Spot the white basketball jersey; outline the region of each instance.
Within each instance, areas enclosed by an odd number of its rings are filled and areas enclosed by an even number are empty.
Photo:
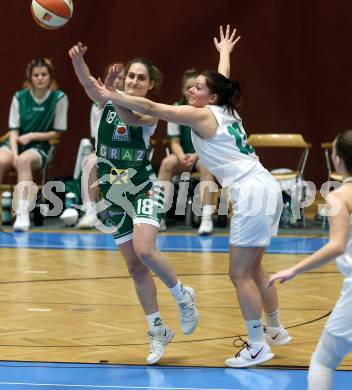
[[[352,224],[350,227],[349,239],[345,250],[343,254],[336,259],[336,263],[338,268],[342,274],[346,277],[352,277]],[[351,219],[351,225],[352,223],[352,217]]]
[[[214,175],[223,187],[231,186],[232,183],[237,182],[249,175],[255,175],[264,171],[265,169],[261,164],[252,147],[248,144],[246,134],[240,116],[235,112],[235,116],[228,112],[227,108],[224,106],[208,105],[207,107],[212,111],[218,123],[218,127],[214,136],[208,139],[201,138],[192,130],[192,141],[201,163]]]

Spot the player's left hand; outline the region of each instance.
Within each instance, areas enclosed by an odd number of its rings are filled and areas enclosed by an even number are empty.
[[[278,282],[283,283],[289,280],[294,278],[296,275],[294,268],[290,268],[282,271],[280,271],[270,276],[268,281],[266,287],[271,287],[275,281],[280,281]]]
[[[227,25],[225,35],[223,30],[223,26],[221,24],[220,29],[220,38],[219,42],[218,40],[215,36],[214,38],[214,43],[216,48],[219,52],[227,50],[230,54],[231,53],[233,49],[237,44],[241,38],[241,36],[234,37],[236,36],[236,27],[233,31],[230,36],[230,32],[231,30],[230,25]]]

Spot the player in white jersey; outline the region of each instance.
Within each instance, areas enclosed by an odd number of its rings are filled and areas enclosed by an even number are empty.
[[[348,130],[337,136],[333,144],[332,159],[336,170],[343,177],[343,184],[328,195],[327,199],[330,227],[329,242],[316,252],[290,268],[276,273],[269,278],[270,287],[275,280],[282,282],[289,280],[302,273],[324,265],[336,259],[337,265],[344,278],[341,294],[326,324],[316,349],[311,358],[308,377],[309,390],[328,390],[333,388],[333,378],[335,370],[345,356],[352,351],[352,234],[352,130]]]
[[[234,210],[234,214],[231,221],[230,242],[230,277],[236,289],[238,300],[248,329],[248,341],[242,340],[243,348],[234,356],[226,360],[226,364],[231,367],[247,367],[272,359],[273,355],[268,343],[279,345],[287,344],[291,339],[287,331],[280,325],[277,294],[273,285],[269,290],[266,286],[269,277],[261,265],[262,255],[270,242],[271,236],[277,232],[279,219],[282,209],[282,198],[278,184],[265,168],[260,163],[252,148],[248,143],[241,119],[236,110],[240,97],[239,83],[228,78],[230,71],[230,54],[240,37],[235,37],[236,30],[231,33],[228,25],[225,34],[220,27],[220,42],[215,38],[215,44],[220,54],[219,73],[210,71],[202,72],[197,78],[194,86],[190,90],[189,105],[174,106],[153,102],[144,98],[118,95],[108,90],[100,83],[91,79],[98,93],[112,101],[115,106],[120,106],[182,125],[191,126],[193,133],[193,143],[202,163],[217,179],[223,185],[231,187],[231,199]],[[262,321],[262,309],[265,313],[266,333]],[[116,64],[115,71],[119,71],[120,65]]]

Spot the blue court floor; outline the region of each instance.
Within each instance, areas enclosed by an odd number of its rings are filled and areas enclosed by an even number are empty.
[[[196,367],[139,366],[96,364],[74,364],[56,363],[8,362],[2,361],[0,365],[0,389],[13,390],[38,389],[44,390],[55,389],[128,389],[173,390],[204,390],[208,389],[221,390],[253,389],[268,390],[295,390],[307,388],[306,381],[307,370],[293,367],[276,369],[272,368],[240,369]],[[115,250],[114,240],[108,235],[93,233],[82,234],[74,233],[51,233],[47,232],[11,233],[0,232],[0,248],[36,248],[45,250],[50,249]],[[160,235],[158,241],[158,248],[164,251],[193,252],[218,252],[223,253],[228,251],[228,236],[201,237],[189,235]],[[305,238],[301,237],[280,237],[273,239],[268,253],[295,253],[300,254],[311,253],[319,248],[326,242],[326,238],[320,237]],[[352,371],[337,371],[335,378],[335,390],[345,390],[352,389]]]
[[[116,246],[112,236],[108,234],[92,233],[65,233],[43,232],[30,232],[26,233],[14,232],[0,232],[0,247],[9,248],[66,249],[99,250],[115,250]],[[159,235],[158,240],[158,248],[163,251],[188,252],[218,252],[227,253],[229,246],[229,240],[228,235],[203,237],[192,235]],[[269,253],[304,254],[312,253],[325,244],[327,239],[324,237],[274,237],[267,251]]]
[[[90,389],[116,389],[183,390],[252,390],[256,389],[265,390],[297,390],[306,388],[306,370],[246,369],[215,368],[197,367],[169,367],[123,366],[88,364],[21,363],[1,362],[0,367],[0,389],[12,390],[39,389],[45,390]],[[334,390],[347,390],[351,388],[352,379],[351,372],[337,371]]]

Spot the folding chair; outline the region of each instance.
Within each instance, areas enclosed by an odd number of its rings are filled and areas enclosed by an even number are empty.
[[[321,147],[324,151],[325,158],[327,170],[328,172],[328,180],[331,181],[341,181],[342,183],[342,176],[332,169],[333,165],[331,161],[330,154],[332,147],[333,143],[331,142],[326,142],[328,143],[323,143],[322,142]]]
[[[186,204],[185,215],[185,225],[188,226],[198,227],[200,222],[200,218],[193,214],[192,207],[192,202],[195,188],[199,182],[200,178],[200,175],[198,171],[193,171],[195,172],[190,172],[189,187],[189,191]],[[162,140],[163,147],[165,148],[165,154],[167,158],[171,153],[171,144],[170,137]],[[181,175],[174,175],[171,180],[171,182],[174,186],[178,186],[181,181]]]
[[[249,144],[255,148],[276,148],[289,149],[293,148],[302,150],[297,166],[287,172],[277,172],[279,173],[272,172],[272,175],[279,181],[290,180],[295,179],[297,184],[299,180],[303,180],[304,173],[308,157],[312,144],[306,142],[301,134],[293,133],[288,133],[286,134],[251,134],[248,139]],[[302,213],[303,226],[306,226],[304,213]],[[302,190],[302,198],[305,195]]]

